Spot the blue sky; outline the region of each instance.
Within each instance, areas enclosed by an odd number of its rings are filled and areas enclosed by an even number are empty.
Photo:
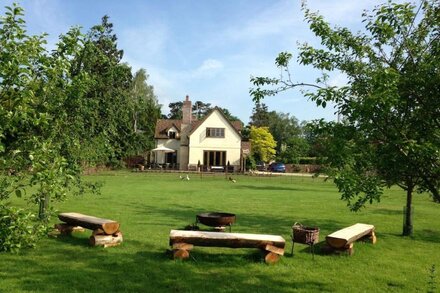
[[[124,50],[124,59],[135,71],[144,67],[150,76],[149,83],[153,85],[163,112],[168,113],[168,103],[184,100],[185,95],[189,95],[192,101],[198,100],[228,109],[231,113],[247,124],[254,105],[249,95],[250,76],[278,76],[279,72],[274,65],[274,59],[280,51],[290,51],[296,56],[297,43],[307,42],[318,45],[318,41],[309,30],[300,8],[300,0],[281,1],[258,0],[221,0],[216,1],[164,0],[157,1],[75,0],[31,0],[17,2],[24,7],[28,31],[33,34],[48,33],[49,46],[55,43],[59,35],[66,32],[72,26],[81,26],[84,33],[92,26],[99,23],[103,15],[108,14],[118,37],[118,47]],[[335,25],[348,27],[356,31],[361,29],[361,14],[364,9],[370,9],[384,1],[365,0],[361,1],[345,0],[308,0],[308,6],[314,11],[318,10],[329,21]],[[295,90],[273,97],[266,98],[263,102],[272,110],[289,113],[301,121],[322,118],[329,120],[335,120],[334,109],[330,106],[325,109],[319,108],[312,102],[307,100],[300,91]],[[310,68],[301,67],[294,63],[292,69],[294,81],[312,82],[321,74]],[[334,72],[330,82],[339,86],[344,83],[344,76]],[[2,0],[0,10],[3,15],[5,5],[9,5],[14,1]]]

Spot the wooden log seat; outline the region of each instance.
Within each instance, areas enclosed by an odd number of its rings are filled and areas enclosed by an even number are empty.
[[[221,233],[215,232],[195,231],[171,230],[169,243],[173,250],[173,255],[175,259],[184,259],[189,257],[189,251],[195,246],[219,247],[240,248],[256,248],[260,249],[264,252],[265,256],[264,256],[266,263],[274,263],[278,261],[280,255],[284,255],[285,240],[283,237],[275,235],[252,234],[236,233]]]
[[[360,239],[369,239],[373,244],[376,243],[375,229],[374,225],[358,223],[351,226],[342,229],[332,233],[326,236],[326,242],[329,248],[333,250],[343,250],[347,251],[349,255],[354,253],[353,246],[354,242]]]
[[[55,227],[60,233],[65,234],[69,234],[73,231],[80,231],[80,227],[85,228],[92,230],[92,235],[89,240],[89,241],[92,246],[96,246],[100,245],[106,247],[118,245],[122,242],[122,233],[119,231],[120,225],[118,222],[112,220],[100,218],[95,217],[73,212],[67,213],[59,213],[58,218],[65,223],[60,224],[56,224]]]

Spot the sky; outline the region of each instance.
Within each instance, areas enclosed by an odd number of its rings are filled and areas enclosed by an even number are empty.
[[[80,26],[85,34],[92,26],[100,23],[102,16],[108,15],[118,38],[118,47],[124,51],[123,61],[131,65],[133,73],[143,67],[149,75],[148,83],[153,85],[164,115],[168,113],[168,103],[182,101],[187,94],[193,102],[197,100],[227,109],[247,124],[255,106],[249,94],[251,76],[269,76],[278,77],[280,73],[274,64],[275,57],[282,51],[292,52],[296,61],[298,44],[306,42],[313,45],[319,45],[319,40],[313,35],[304,19],[300,0],[219,0],[215,1],[189,0],[138,0],[134,1],[100,0],[36,0],[20,1],[0,0],[0,13],[4,14],[4,6],[17,2],[25,9],[25,17],[28,33],[33,34],[49,33],[47,39],[49,48],[56,43],[59,35],[65,33],[73,26]],[[362,30],[361,15],[364,9],[370,10],[384,1],[372,0],[308,0],[307,5],[313,11],[318,11],[333,25],[348,27],[354,31]],[[307,100],[299,90],[292,90],[273,97],[263,99],[269,110],[286,113],[296,117],[299,121],[317,119],[336,120],[335,109],[330,105],[325,109],[317,107],[314,102]],[[321,73],[309,67],[302,67],[293,61],[291,68],[293,81],[313,82]],[[343,85],[345,80],[341,73],[332,73],[330,81],[332,85]]]

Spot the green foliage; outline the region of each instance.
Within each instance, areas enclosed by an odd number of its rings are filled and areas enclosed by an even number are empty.
[[[383,187],[397,184],[407,191],[408,228],[403,231],[405,235],[413,233],[410,214],[413,191],[429,191],[435,201],[440,202],[440,97],[440,53],[439,31],[440,7],[439,1],[422,1],[417,7],[411,3],[397,4],[391,2],[378,6],[371,12],[363,13],[364,32],[352,33],[346,28],[332,28],[319,14],[311,12],[303,3],[306,21],[310,24],[310,28],[320,39],[323,47],[316,48],[304,43],[299,49],[298,62],[324,71],[323,75],[306,95],[319,106],[325,107],[328,102],[335,103],[338,112],[343,118],[342,123],[318,123],[316,128],[320,136],[321,149],[327,159],[327,172],[334,177],[343,197],[353,210],[359,210],[365,203],[379,201]],[[292,82],[288,66],[289,56],[282,52],[276,61],[288,76],[276,79],[251,78],[256,89],[251,89],[251,94],[256,101],[284,90],[305,85]],[[338,70],[348,76],[347,86],[337,87],[327,85],[328,76],[326,72]],[[267,89],[266,85],[276,87]]]
[[[45,234],[46,230],[43,224],[37,220],[35,215],[24,210],[4,205],[0,203],[0,252],[18,252],[21,248],[34,247],[39,238],[40,238]]]
[[[251,126],[250,133],[250,139],[252,147],[251,148],[253,157],[261,161],[268,162],[274,158],[276,152],[275,148],[276,146],[276,142],[270,132],[268,127],[257,127]]]
[[[249,124],[252,126],[259,127],[268,127],[269,125],[269,113],[267,105],[258,101],[257,101],[253,109]]]
[[[148,149],[152,148],[154,144],[154,134],[156,121],[160,116],[160,106],[158,102],[152,86],[147,84],[148,75],[144,69],[140,69],[134,75],[131,87],[132,97],[132,112],[133,128],[135,136],[134,140],[131,144],[136,147],[132,150],[136,153],[141,153]]]
[[[175,102],[173,103],[169,103],[170,112],[168,115],[168,119],[174,119],[178,120],[182,119],[182,110],[183,102]]]
[[[277,156],[279,160],[284,162],[298,164],[300,163],[305,164],[299,161],[303,157],[307,155],[310,148],[309,144],[307,142],[304,138],[298,136],[296,137],[287,138],[285,143],[282,147],[280,152]]]

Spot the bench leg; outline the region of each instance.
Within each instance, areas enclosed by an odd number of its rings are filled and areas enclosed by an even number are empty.
[[[189,252],[188,250],[180,249],[173,249],[173,258],[176,259],[188,259],[189,257]]]
[[[377,241],[377,239],[374,231],[373,231],[370,237],[370,240],[372,244],[375,244]]]
[[[122,233],[120,232],[117,233],[113,235],[100,235],[98,234],[90,236],[89,241],[90,245],[93,246],[99,246],[110,247],[120,245],[123,241]]]
[[[60,234],[65,235],[69,235],[73,232],[83,232],[86,230],[82,227],[78,226],[72,226],[65,223],[58,223],[60,224],[55,224],[54,227]]]
[[[264,249],[263,251],[264,253],[264,258],[266,263],[271,264],[275,263],[279,260],[280,256],[280,255],[284,255],[284,247],[282,248],[267,244]]]
[[[348,245],[344,247],[344,251],[347,252],[348,255],[350,256],[354,254],[354,243],[352,243],[348,244]]]
[[[183,243],[175,243],[172,245],[173,253],[173,258],[176,259],[186,259],[190,257],[189,251],[193,249],[193,244]]]

